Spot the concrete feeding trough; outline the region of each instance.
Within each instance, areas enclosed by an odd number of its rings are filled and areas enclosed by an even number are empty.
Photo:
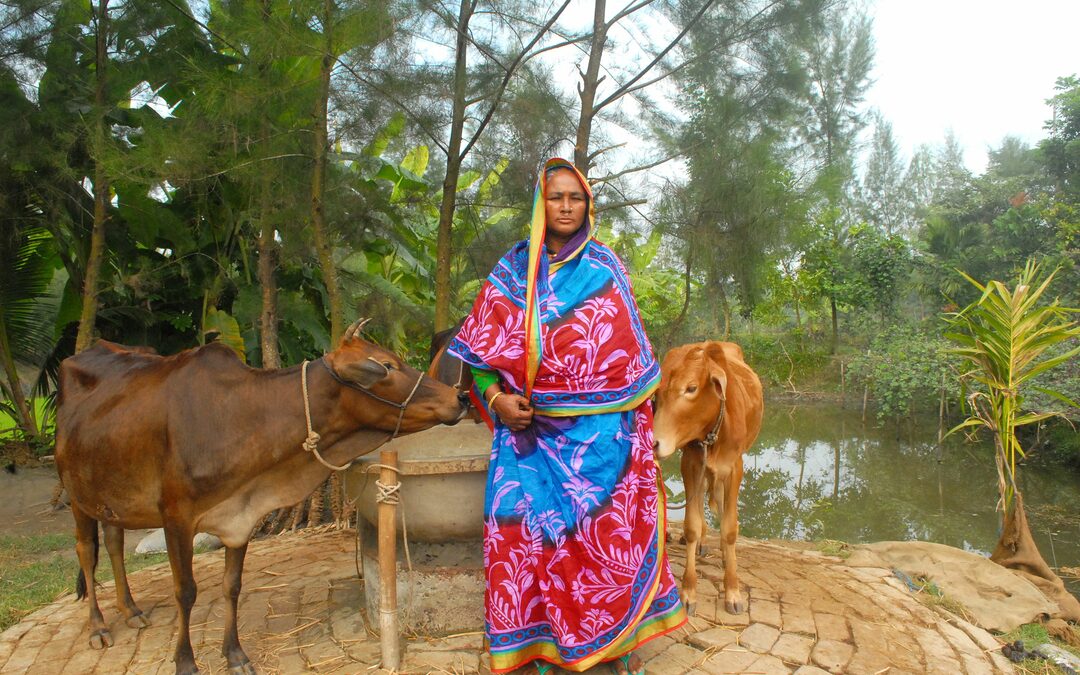
[[[484,581],[482,547],[484,494],[490,455],[491,435],[486,426],[465,421],[453,427],[438,427],[397,439],[382,448],[397,451],[401,499],[397,531],[397,598],[401,631],[436,636],[483,629]],[[346,487],[349,498],[356,500],[367,615],[373,619],[378,616],[381,582],[377,549],[377,453],[360,458],[348,472]],[[406,556],[403,529],[407,534],[411,571]]]

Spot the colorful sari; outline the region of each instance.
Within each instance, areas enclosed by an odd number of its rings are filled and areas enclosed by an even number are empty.
[[[590,237],[593,204],[582,231],[550,262],[544,246],[544,177],[538,183],[531,238],[512,247],[488,277],[470,314],[447,350],[474,367],[497,372],[505,390],[528,396],[535,410],[532,425],[517,433],[496,422],[485,504],[486,630],[490,645],[492,673],[504,673],[538,658],[578,672],[628,652],[646,640],[674,630],[687,620],[665,554],[666,511],[660,473],[653,452],[651,395],[661,375],[639,317],[626,272],[612,250]],[[563,160],[552,160],[547,166],[571,166]]]

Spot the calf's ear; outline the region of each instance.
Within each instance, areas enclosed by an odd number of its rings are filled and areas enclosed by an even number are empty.
[[[725,367],[726,360],[722,345],[718,342],[709,342],[706,347],[705,352],[708,375],[719,395],[724,397],[727,386],[727,375]]]

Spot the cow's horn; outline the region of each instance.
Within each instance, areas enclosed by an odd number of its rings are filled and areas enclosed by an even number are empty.
[[[354,322],[346,331],[344,335],[344,339],[350,339],[357,336],[371,318],[361,318]]]

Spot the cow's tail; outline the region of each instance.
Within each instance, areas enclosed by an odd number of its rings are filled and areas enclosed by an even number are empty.
[[[76,579],[75,589],[77,600],[81,600],[87,597],[87,581],[81,565]],[[97,522],[95,520],[94,524],[93,547],[93,563],[92,570],[96,570],[99,556],[99,543]]]

